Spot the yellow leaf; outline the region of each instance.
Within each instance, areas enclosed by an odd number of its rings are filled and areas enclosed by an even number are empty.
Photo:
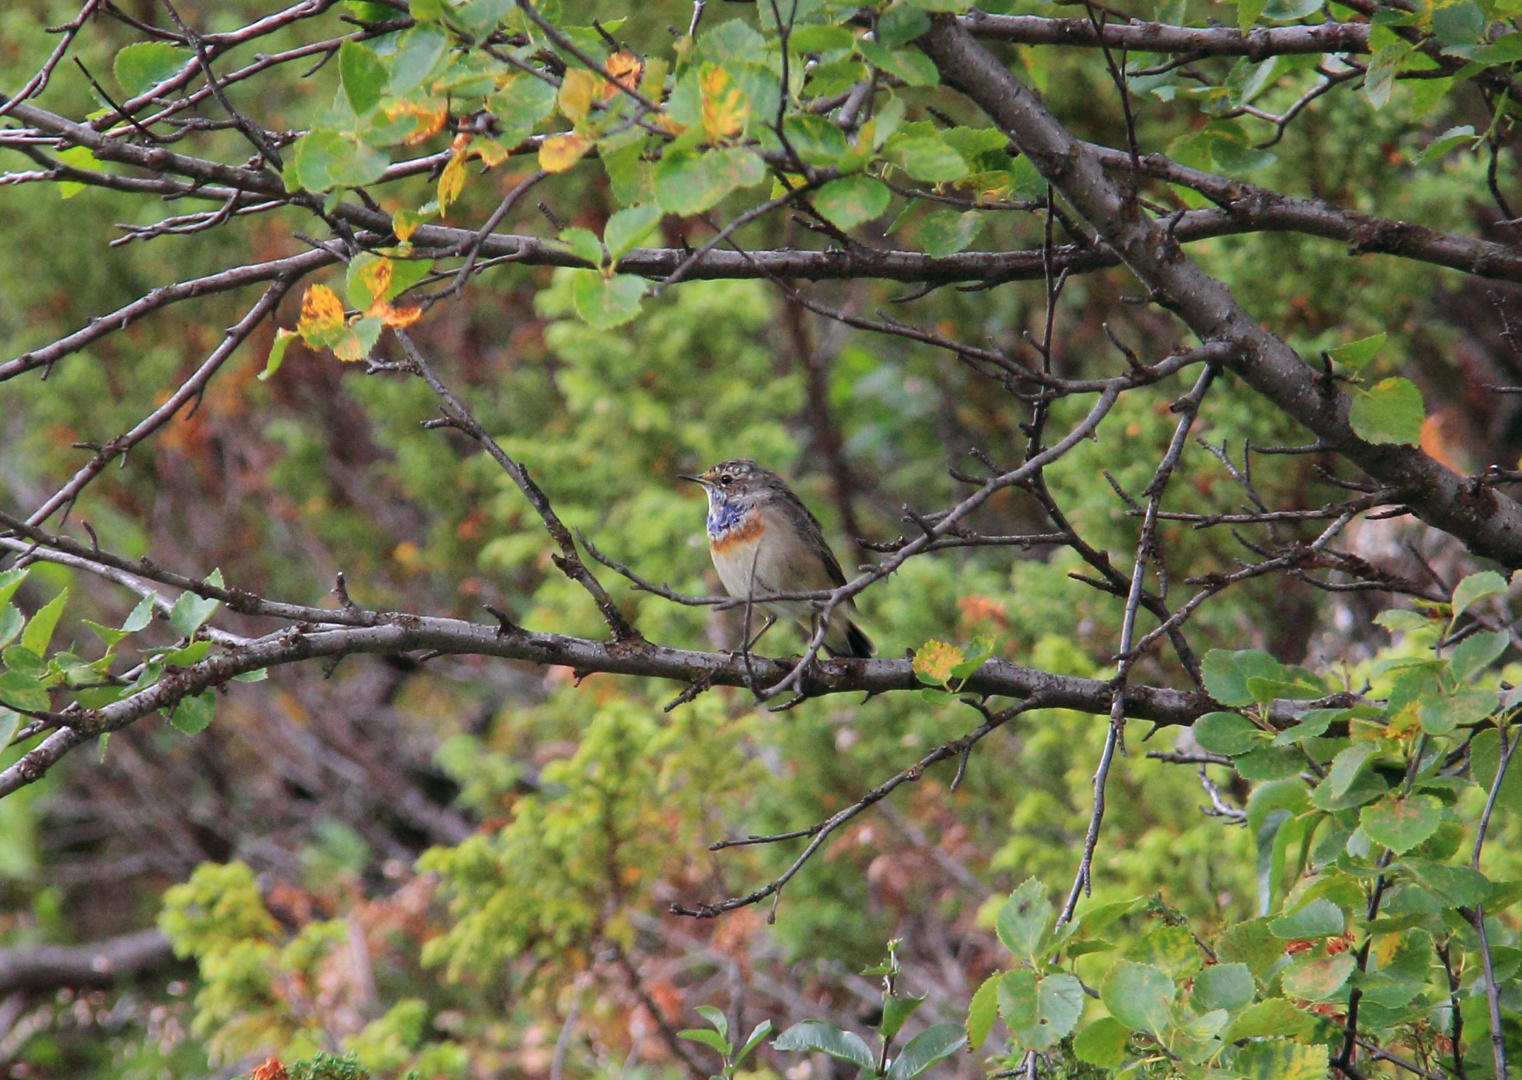
[[[301,313],[296,330],[308,344],[319,346],[325,345],[345,327],[343,304],[331,289],[321,284],[315,284],[307,288],[303,296]]]
[[[668,72],[668,62],[662,58],[654,58],[645,63],[640,78],[639,89],[644,96],[658,103],[664,95],[665,87],[665,78]]]
[[[510,148],[503,146],[499,141],[492,139],[480,139],[475,143],[475,147],[483,163],[490,167],[495,167],[509,158]]]
[[[647,116],[649,120],[664,131],[674,136],[682,134],[686,129],[686,125],[679,122],[666,113],[662,112]]]
[[[598,83],[602,81],[594,72],[584,69],[579,68],[566,71],[558,96],[558,102],[561,112],[574,123],[579,123],[587,116]]]
[[[711,142],[718,144],[733,140],[742,135],[750,112],[749,104],[744,94],[733,83],[727,71],[718,67],[709,67],[699,75],[699,86],[702,96],[701,123]]]
[[[574,132],[547,136],[541,145],[539,153],[539,161],[541,168],[550,173],[564,172],[577,163],[588,152],[593,141]]]
[[[917,651],[912,664],[913,671],[922,681],[937,685],[944,685],[951,676],[952,669],[963,661],[963,652],[954,646],[933,639],[928,641]]]
[[[361,262],[355,269],[354,278],[355,284],[364,289],[370,298],[381,299],[390,287],[393,269],[392,261],[384,256]],[[350,292],[350,300],[356,300],[352,288]]]
[[[414,210],[399,210],[393,215],[392,230],[398,240],[405,244],[423,221],[423,216]]]
[[[447,210],[448,206],[457,200],[463,189],[465,178],[466,154],[463,149],[458,149],[452,156],[440,175],[437,191],[437,199],[441,213]]]
[[[639,59],[629,52],[622,51],[610,55],[605,64],[605,70],[619,86],[631,90],[635,89],[639,82],[644,67]],[[614,85],[603,79],[602,96],[605,100],[618,92]]]

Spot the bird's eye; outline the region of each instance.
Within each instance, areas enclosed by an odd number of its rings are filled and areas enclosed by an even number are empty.
[[[723,474],[720,478],[720,483],[727,485],[733,482],[734,477],[729,474]]]

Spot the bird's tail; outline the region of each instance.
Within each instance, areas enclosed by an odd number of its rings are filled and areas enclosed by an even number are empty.
[[[843,616],[837,616],[832,619],[823,643],[825,647],[834,657],[850,657],[866,659],[872,657],[875,651],[872,641],[855,623]]]

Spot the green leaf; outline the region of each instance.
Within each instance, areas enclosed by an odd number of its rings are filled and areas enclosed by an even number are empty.
[[[781,1051],[821,1052],[871,1072],[875,1071],[875,1061],[872,1053],[865,1042],[853,1032],[843,1031],[823,1021],[809,1020],[792,1025],[771,1043],[774,1049]]]
[[[1234,707],[1253,704],[1256,700],[1248,689],[1246,679],[1252,677],[1287,682],[1285,669],[1271,656],[1258,650],[1229,651],[1225,650],[1209,650],[1202,663],[1202,675],[1207,692],[1221,704]]]
[[[43,680],[47,677],[49,664],[39,655],[22,644],[5,649],[2,658],[5,667],[33,679]]]
[[[639,313],[648,284],[644,279],[635,275],[618,274],[605,278],[597,270],[577,270],[573,273],[572,295],[576,313],[589,325],[598,330],[611,329],[633,320]]]
[[[27,577],[30,571],[28,567],[0,572],[0,605],[7,603]]]
[[[859,174],[830,181],[821,187],[812,200],[815,209],[827,220],[842,230],[848,230],[882,215],[889,205],[891,193],[887,187],[874,178]]]
[[[1328,1052],[1325,1045],[1318,1043],[1307,1044],[1275,1039],[1251,1043],[1239,1050],[1231,1071],[1234,1076],[1247,1080],[1324,1080],[1328,1073]]]
[[[1319,788],[1325,790],[1325,795],[1332,799],[1342,798],[1362,771],[1365,763],[1378,752],[1375,744],[1368,742],[1359,742],[1346,747],[1337,753],[1333,759],[1331,768]]]
[[[1081,984],[1072,975],[1060,974],[1048,975],[1039,979],[1031,969],[1019,968],[1004,974],[998,981],[998,999],[999,1013],[1016,1042],[1024,1049],[1043,1051],[1054,1046],[1072,1030],[1083,1010],[1084,996]]]
[[[1412,158],[1412,164],[1419,165],[1440,159],[1452,150],[1464,144],[1475,144],[1478,138],[1472,125],[1452,126],[1428,143],[1423,149]],[[1427,82],[1433,80],[1421,80]]]
[[[1488,570],[1466,576],[1460,581],[1453,591],[1452,604],[1452,621],[1456,621],[1469,607],[1480,600],[1490,596],[1505,594],[1508,588],[1507,579],[1497,572]]]
[[[870,64],[884,72],[900,79],[909,87],[936,86],[940,83],[939,73],[933,62],[923,53],[916,49],[890,49],[861,37],[857,42],[857,50]]]
[[[884,999],[881,1022],[877,1026],[877,1030],[886,1038],[891,1040],[901,1030],[903,1025],[925,1000],[923,996],[917,998],[892,995]]]
[[[855,43],[855,36],[843,26],[815,24],[796,27],[789,35],[788,46],[790,52],[801,54],[821,54],[852,49]]]
[[[117,54],[113,63],[113,72],[117,82],[128,99],[139,96],[154,86],[176,74],[195,55],[188,50],[176,47],[164,42],[140,42],[125,46]]]
[[[256,377],[261,381],[267,380],[275,375],[282,365],[284,356],[291,341],[300,335],[295,331],[283,328],[277,328],[264,368]]]
[[[602,242],[590,230],[580,227],[572,227],[561,231],[557,239],[569,247],[572,254],[595,267],[601,267],[604,260],[604,248]]]
[[[697,1006],[695,1011],[707,1021],[726,1042],[726,1054],[728,1051],[729,1026],[727,1016],[723,1011],[714,1006],[708,1005]]]
[[[1461,0],[1461,2],[1433,9],[1431,16],[1431,27],[1436,37],[1446,46],[1454,46],[1472,44],[1480,40],[1485,32],[1486,18],[1479,6],[1471,0]]]
[[[21,635],[20,645],[40,657],[45,656],[56,626],[69,596],[66,588],[32,616]]]
[[[506,146],[522,141],[554,110],[557,88],[541,79],[527,73],[514,76],[487,98],[487,103],[497,117],[501,140]],[[641,144],[634,143],[635,158],[641,153]]]
[[[344,39],[339,50],[339,73],[342,87],[356,116],[361,116],[371,110],[380,100],[390,76],[387,66],[371,49],[351,39]]]
[[[667,212],[683,215],[698,214],[710,209],[735,189],[760,183],[766,176],[763,160],[752,151],[740,148],[728,148],[700,153],[671,151],[664,156],[653,172],[657,204]]]
[[[213,646],[212,641],[203,639],[192,643],[184,648],[171,651],[162,655],[158,658],[167,665],[181,667],[196,663],[203,658]]]
[[[1443,820],[1444,806],[1439,800],[1429,795],[1413,795],[1403,798],[1392,794],[1363,808],[1360,814],[1360,825],[1372,841],[1389,848],[1397,854],[1402,854],[1426,840],[1435,832]]]
[[[617,211],[610,216],[605,226],[603,242],[612,258],[616,261],[642,243],[657,227],[663,215],[662,208],[652,204],[640,204]]]
[[[1285,951],[1284,942],[1272,935],[1267,918],[1259,918],[1239,923],[1224,931],[1217,942],[1217,955],[1222,962],[1242,962],[1254,976],[1262,976]]]
[[[1330,900],[1317,897],[1293,912],[1270,921],[1269,928],[1275,937],[1286,940],[1305,940],[1322,938],[1341,934],[1345,926],[1345,916],[1343,910]]]
[[[939,1061],[948,1057],[965,1044],[966,1038],[960,1024],[944,1023],[931,1026],[912,1038],[888,1069],[885,1080],[913,1080]]]
[[[1474,633],[1454,648],[1450,661],[1450,670],[1454,680],[1461,681],[1490,665],[1504,653],[1510,642],[1508,634],[1504,631]]]
[[[1224,963],[1205,968],[1194,978],[1191,994],[1191,1003],[1197,1011],[1203,1013],[1218,1009],[1236,1011],[1251,1003],[1256,992],[1256,984],[1251,972],[1244,963]]]
[[[1001,976],[997,973],[988,977],[974,994],[970,1003],[966,1025],[968,1044],[972,1050],[977,1050],[986,1039],[998,1014],[998,989]]]
[[[1466,687],[1453,693],[1420,699],[1418,717],[1424,731],[1430,735],[1446,735],[1457,727],[1477,724],[1495,711],[1497,696],[1493,690],[1477,687]]]
[[[959,212],[948,207],[940,207],[925,214],[917,223],[916,234],[923,250],[932,257],[941,258],[962,251],[971,245],[984,225],[983,215],[977,211]]]
[[[1175,990],[1173,981],[1158,967],[1122,960],[1112,969],[1100,987],[1101,999],[1112,1015],[1121,1023],[1133,1030],[1141,1030],[1159,1036],[1168,1025],[1171,1005]]]
[[[1369,63],[1361,92],[1372,107],[1378,111],[1387,103],[1400,67],[1412,50],[1412,45],[1402,41],[1385,45],[1376,52]]]
[[[1190,930],[1183,926],[1160,925],[1143,937],[1127,955],[1127,959],[1157,967],[1176,982],[1187,980],[1203,968],[1203,958]]]
[[[1288,779],[1297,776],[1305,767],[1304,753],[1294,748],[1265,746],[1233,759],[1233,765],[1244,778],[1256,782]]]
[[[205,729],[213,719],[215,707],[215,692],[209,689],[197,695],[181,699],[175,707],[169,719],[170,724],[186,735],[194,735]]]
[[[956,180],[968,174],[967,165],[961,154],[938,137],[913,135],[901,132],[889,140],[883,148],[884,157],[900,167],[913,179],[936,183]]]
[[[1235,1018],[1222,1035],[1223,1042],[1231,1043],[1241,1039],[1280,1036],[1302,1036],[1318,1022],[1315,1016],[1300,1009],[1282,998],[1274,998],[1252,1005]]]
[[[685,1029],[677,1032],[678,1037],[711,1047],[722,1056],[727,1057],[731,1050],[729,1042],[719,1033],[711,1029]]]
[[[1006,948],[1018,959],[1034,961],[1041,955],[1054,914],[1054,909],[1047,897],[1045,888],[1036,878],[1030,878],[1014,891],[998,912],[995,925],[997,935]]]
[[[1130,1030],[1113,1017],[1103,1017],[1090,1024],[1077,1034],[1073,1044],[1074,1054],[1079,1060],[1102,1068],[1113,1069],[1123,1061],[1130,1035]]]
[[[5,604],[0,610],[0,646],[4,646],[21,633],[26,623],[25,618],[13,604]]]
[[[378,180],[390,162],[384,154],[362,145],[354,138],[333,130],[316,129],[311,131],[298,142],[293,162],[294,176],[301,187],[311,192],[323,192],[338,187],[360,187]]]
[[[1305,955],[1291,964],[1284,972],[1281,983],[1286,993],[1293,997],[1313,1001],[1322,1001],[1331,998],[1346,982],[1357,964],[1353,951],[1345,951],[1334,955]]]
[[[1366,391],[1354,390],[1349,416],[1350,425],[1359,437],[1371,443],[1417,445],[1420,439],[1422,425],[1425,415],[1420,392],[1414,384],[1404,378],[1386,378]]]
[[[1237,756],[1262,746],[1268,735],[1249,720],[1239,714],[1227,712],[1211,712],[1197,719],[1192,728],[1194,739],[1199,746],[1208,752],[1228,756]]]
[[[835,123],[824,117],[811,114],[788,116],[784,123],[784,134],[801,161],[808,165],[818,167],[834,167],[851,150],[843,131]]]
[[[396,49],[391,59],[391,68],[385,92],[393,97],[404,97],[421,85],[443,57],[448,44],[447,36],[435,28],[418,26],[404,32],[397,37]],[[525,75],[516,77],[540,84],[553,102],[555,88],[532,76]],[[505,126],[504,118],[496,108],[494,99],[491,106],[498,119],[499,127]],[[536,120],[549,113],[547,108]]]
[[[46,711],[51,707],[47,690],[40,681],[17,672],[8,671],[0,674],[0,703],[14,708],[32,712]]]
[[[1472,740],[1470,750],[1470,771],[1472,779],[1488,792],[1492,786],[1499,764],[1499,737],[1497,731],[1493,728],[1477,733]],[[1509,763],[1497,796],[1497,806],[1516,812],[1522,812],[1522,752],[1518,752]],[[1514,731],[1509,738],[1515,739],[1518,734]]]
[[[759,1044],[772,1030],[772,1023],[769,1019],[762,1021],[754,1027],[745,1042],[735,1053],[733,1063],[737,1065],[745,1060]]]
[[[0,750],[7,748],[21,726],[21,715],[13,710],[5,708],[0,708]]]
[[[1382,332],[1374,335],[1353,341],[1328,351],[1330,358],[1354,375],[1373,359],[1387,339],[1387,334]]]
[[[930,30],[930,20],[923,10],[908,4],[895,4],[878,16],[875,35],[878,44],[889,49],[894,49],[907,44]]]
[[[1250,29],[1262,14],[1265,0],[1238,0],[1237,6],[1238,22],[1239,28],[1244,34]]]
[[[208,620],[218,607],[220,602],[214,599],[204,599],[189,591],[180,594],[173,606],[169,618],[170,625],[181,637],[191,637]],[[220,586],[220,574],[215,584]]]

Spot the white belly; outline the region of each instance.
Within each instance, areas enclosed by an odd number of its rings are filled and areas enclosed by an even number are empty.
[[[716,570],[727,594],[738,599],[787,591],[805,591],[807,587],[787,585],[786,561],[778,543],[768,543],[764,535],[759,537],[733,540],[711,551]],[[757,605],[770,614],[804,618],[810,614],[812,607],[807,601],[780,601]]]

